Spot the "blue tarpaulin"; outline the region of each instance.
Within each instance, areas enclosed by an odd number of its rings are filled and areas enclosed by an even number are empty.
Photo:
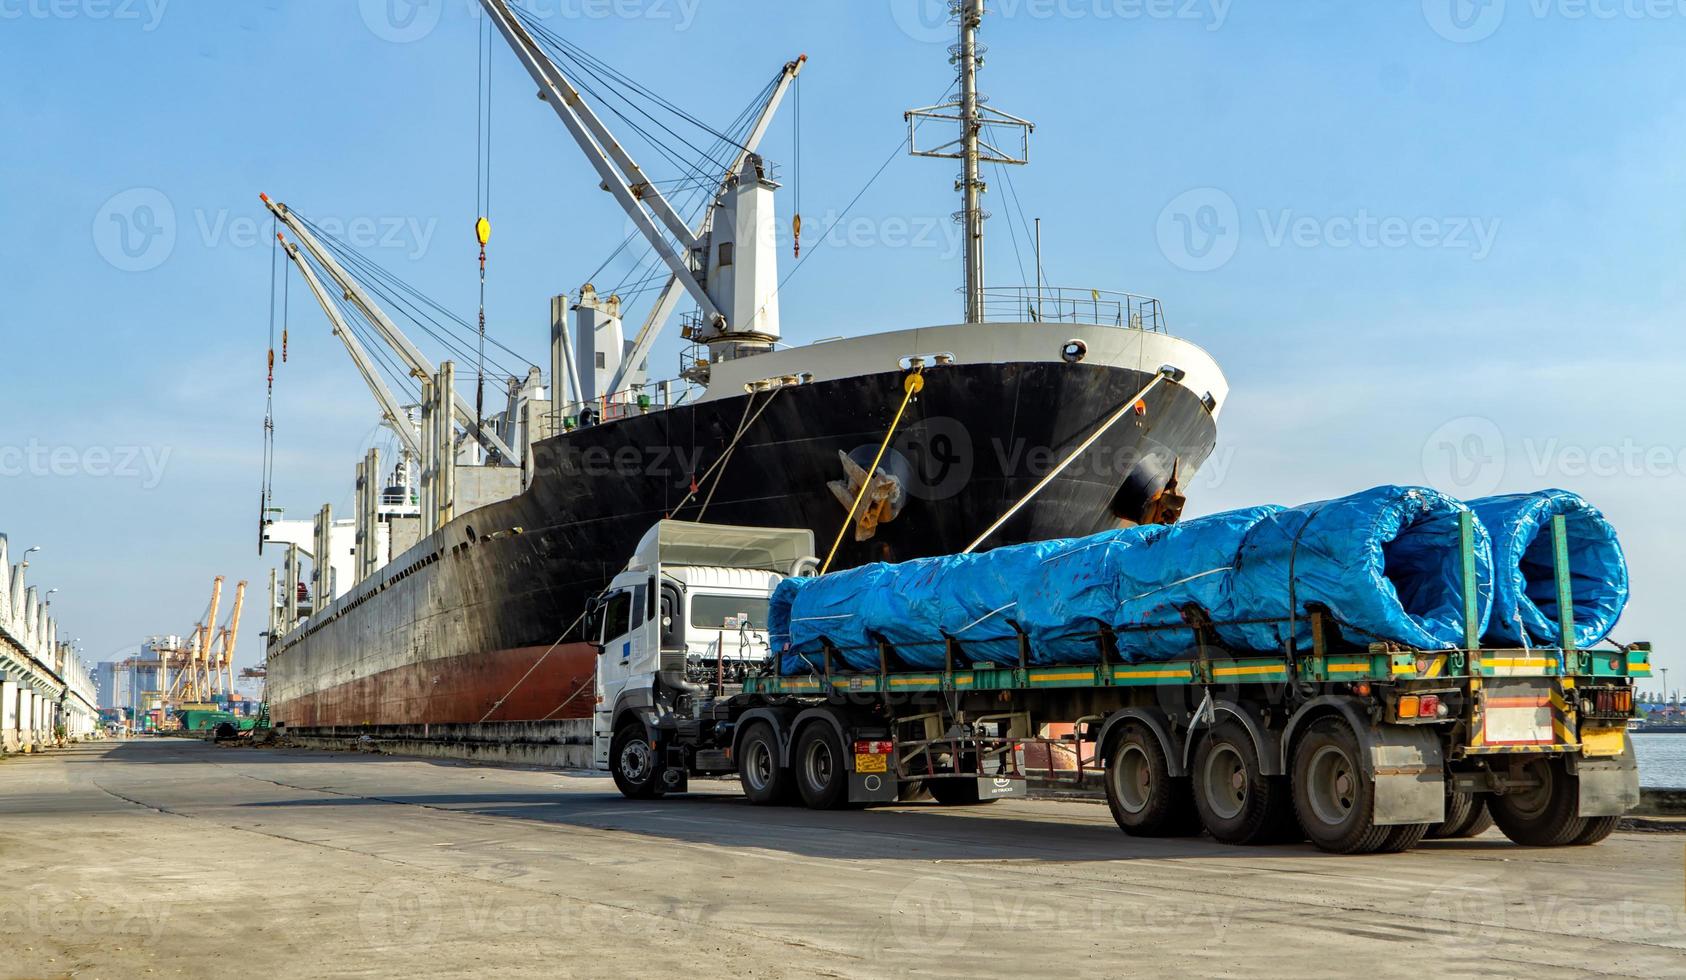
[[[1359,633],[1355,640],[1374,638],[1423,649],[1456,648],[1464,644],[1464,593],[1458,515],[1469,510],[1464,504],[1434,490],[1416,487],[1384,486],[1342,498],[1303,505],[1275,513],[1249,530],[1239,554],[1230,603],[1219,617],[1220,622],[1295,617],[1296,642],[1302,646],[1311,640],[1307,609],[1314,604],[1328,608],[1337,621]],[[1286,621],[1219,626],[1219,636],[1227,645],[1248,650],[1283,650],[1288,631]],[[1475,553],[1479,596],[1479,623],[1484,629],[1491,611],[1492,549],[1487,531],[1475,522]]]
[[[1493,535],[1497,575],[1494,589],[1495,607],[1485,642],[1495,646],[1560,646],[1561,632],[1551,526],[1553,516],[1564,515],[1576,645],[1586,647],[1600,642],[1615,625],[1628,599],[1629,583],[1625,557],[1613,528],[1599,511],[1576,494],[1561,490],[1547,490],[1536,493],[1499,496],[1469,501],[1469,505]]]
[[[1431,489],[1385,486],[1347,497],[1288,509],[1258,506],[1167,526],[1143,526],[1086,537],[1005,547],[981,554],[922,559],[897,565],[877,564],[814,579],[786,580],[774,595],[769,628],[785,674],[819,672],[829,643],[838,669],[877,670],[880,642],[890,644],[898,667],[933,669],[944,666],[947,639],[955,640],[965,661],[1017,664],[1023,634],[1033,664],[1096,662],[1103,630],[1113,630],[1119,659],[1129,662],[1172,660],[1191,651],[1196,637],[1183,621],[1184,609],[1198,607],[1217,623],[1217,638],[1236,651],[1282,651],[1292,609],[1298,645],[1310,643],[1309,608],[1326,607],[1354,641],[1385,640],[1423,649],[1455,648],[1464,642],[1464,589],[1458,518],[1468,507]],[[1480,620],[1484,629],[1492,607],[1494,557],[1488,533],[1478,520],[1474,525]]]

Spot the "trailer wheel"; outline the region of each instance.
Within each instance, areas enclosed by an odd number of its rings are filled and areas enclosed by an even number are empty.
[[[1109,752],[1106,762],[1105,785],[1108,803],[1115,820],[1124,832],[1133,836],[1152,837],[1185,836],[1199,833],[1200,823],[1194,803],[1190,778],[1170,777],[1168,762],[1158,738],[1142,725],[1129,724]]]
[[[1300,823],[1312,843],[1326,851],[1345,854],[1370,853],[1403,838],[1393,838],[1395,828],[1374,824],[1374,781],[1363,771],[1360,741],[1345,721],[1328,717],[1314,724],[1294,750],[1293,799]]]
[[[642,723],[634,721],[622,726],[616,733],[611,742],[610,756],[611,770],[616,786],[624,796],[630,799],[654,799],[663,796],[665,792],[659,755]]]
[[[847,773],[842,742],[836,731],[828,723],[818,722],[807,725],[800,734],[793,762],[796,783],[803,801],[808,808],[819,810],[843,809],[847,804]]]
[[[749,726],[739,745],[738,756],[740,782],[746,797],[755,805],[783,805],[793,802],[797,796],[797,789],[791,770],[781,765],[778,740],[772,726],[765,722],[755,722]]]
[[[1575,842],[1588,828],[1586,819],[1578,817],[1578,782],[1561,766],[1544,757],[1524,762],[1524,769],[1538,780],[1538,786],[1523,790],[1516,790],[1492,797],[1489,807],[1500,830],[1512,841],[1525,846],[1546,847],[1565,846]]]
[[[1238,723],[1227,721],[1217,725],[1202,741],[1196,754],[1193,775],[1193,796],[1201,821],[1214,838],[1224,843],[1242,845],[1268,843],[1282,839],[1293,820],[1284,780],[1263,776],[1256,749],[1248,732]]]
[[[1586,828],[1572,841],[1573,845],[1581,846],[1597,844],[1608,838],[1618,827],[1622,818],[1618,816],[1605,816],[1601,817],[1585,818]]]
[[[1448,796],[1446,808],[1446,819],[1438,824],[1432,825],[1426,835],[1427,839],[1463,839],[1477,836],[1492,827],[1493,822],[1484,797],[1473,793],[1455,791]]]

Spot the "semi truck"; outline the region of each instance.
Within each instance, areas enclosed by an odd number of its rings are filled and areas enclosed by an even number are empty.
[[[1325,851],[1347,854],[1408,851],[1427,836],[1469,836],[1496,823],[1505,836],[1526,846],[1587,845],[1605,839],[1639,798],[1637,766],[1626,728],[1634,713],[1633,678],[1650,676],[1650,647],[1484,649],[1472,634],[1462,650],[1427,650],[1349,640],[1323,611],[1309,609],[1312,643],[1273,654],[1224,650],[1200,608],[1184,610],[1189,654],[1170,661],[1131,662],[1127,638],[1100,629],[1095,664],[1041,665],[1022,636],[1019,664],[974,663],[949,639],[942,670],[906,670],[892,645],[879,644],[877,670],[849,670],[829,653],[806,675],[781,676],[768,631],[770,598],[781,579],[818,574],[812,532],[663,521],[654,526],[607,590],[589,603],[587,632],[599,649],[594,758],[628,798],[644,800],[687,792],[691,778],[736,777],[750,803],[838,810],[928,797],[941,805],[977,805],[1026,795],[1032,779],[1102,785],[1113,817],[1124,833],[1145,837],[1208,834],[1235,846],[1307,840]],[[1568,587],[1566,549],[1559,547],[1558,577]],[[1056,754],[1075,761],[1068,771],[1047,763]]]

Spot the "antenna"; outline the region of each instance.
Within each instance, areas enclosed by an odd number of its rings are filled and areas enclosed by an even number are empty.
[[[978,30],[986,11],[986,0],[950,0],[950,12],[959,29],[959,42],[948,50],[958,69],[959,98],[939,105],[910,111],[903,116],[908,121],[910,154],[920,157],[963,160],[963,171],[955,185],[962,192],[963,208],[953,217],[964,226],[966,268],[964,289],[966,323],[984,322],[984,223],[990,215],[982,208],[982,196],[988,189],[979,172],[983,162],[1020,166],[1028,163],[1029,138],[1035,127],[1030,121],[986,107],[987,97],[977,90],[977,76],[988,48],[977,41]],[[930,120],[958,123],[959,138],[934,147],[922,148],[918,141],[919,123]],[[1001,148],[1015,136],[1018,144],[1011,150]]]

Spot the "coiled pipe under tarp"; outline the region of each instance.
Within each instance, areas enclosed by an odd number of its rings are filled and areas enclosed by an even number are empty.
[[[1470,511],[1464,504],[1429,488],[1383,486],[1346,497],[1280,511],[1259,522],[1248,532],[1240,550],[1228,604],[1219,616],[1218,636],[1226,645],[1245,650],[1283,650],[1292,631],[1296,647],[1310,642],[1309,610],[1316,605],[1328,610],[1353,641],[1384,640],[1424,649],[1452,649],[1465,645],[1464,584],[1458,515]],[[1478,519],[1474,526],[1479,633],[1485,629],[1492,609],[1493,552],[1489,535]]]
[[[1604,639],[1616,623],[1629,597],[1629,580],[1625,557],[1615,531],[1600,511],[1572,492],[1553,489],[1535,493],[1488,497],[1467,502],[1493,536],[1495,562],[1494,611],[1485,636],[1489,646],[1561,646],[1562,635],[1551,526],[1553,517],[1564,516],[1576,646],[1589,647]]]
[[[876,670],[881,642],[889,645],[899,667],[936,670],[947,665],[949,639],[954,641],[962,663],[1018,664],[1022,636],[1028,641],[1027,660],[1035,665],[1096,663],[1101,657],[1103,632],[1111,631],[1115,657],[1124,662],[1159,661],[1189,653],[1196,637],[1183,612],[1195,606],[1209,614],[1226,604],[1236,554],[1248,529],[1280,508],[1260,507],[1214,515],[1172,526],[1143,526],[1076,539],[1049,541],[999,548],[986,553],[923,559],[896,565],[873,565],[812,580],[782,583],[775,594],[769,619],[775,649],[783,651],[780,670],[787,675],[820,672],[829,642],[837,669]]]

